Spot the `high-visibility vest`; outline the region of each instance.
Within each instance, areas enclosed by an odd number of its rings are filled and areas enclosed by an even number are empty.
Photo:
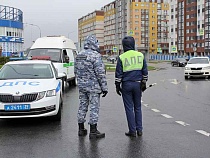
[[[123,68],[123,72],[131,71],[136,70],[142,70],[143,66],[144,55],[140,52],[132,50],[130,50],[124,53],[119,56],[121,60]]]

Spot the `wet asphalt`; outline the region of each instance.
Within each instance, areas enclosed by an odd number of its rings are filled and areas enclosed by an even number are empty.
[[[150,71],[148,84],[157,83],[155,86],[150,88],[143,93],[142,103],[143,121],[143,137],[129,138],[123,134],[128,130],[127,125],[124,108],[122,102],[122,98],[115,93],[114,78],[114,73],[108,71],[107,75],[109,90],[107,97],[101,99],[100,117],[98,125],[99,130],[106,133],[106,137],[98,140],[89,140],[89,136],[83,137],[77,137],[77,121],[78,99],[78,91],[77,87],[65,88],[62,122],[53,122],[48,119],[28,119],[0,120],[0,158],[136,158],[134,157],[143,158],[208,158],[210,154],[210,139],[209,135],[210,131],[210,97],[209,93],[210,85],[210,80],[202,79],[198,79],[184,80],[184,67],[171,67],[170,63],[160,63],[155,65],[159,69],[155,71]],[[89,129],[87,122],[85,127]]]

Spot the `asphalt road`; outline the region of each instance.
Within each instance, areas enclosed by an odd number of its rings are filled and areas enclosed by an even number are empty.
[[[158,71],[150,71],[148,84],[157,83],[154,87],[149,88],[143,95],[142,101],[143,121],[143,136],[131,139],[123,135],[128,129],[121,97],[115,93],[114,78],[114,73],[107,73],[109,92],[106,98],[101,98],[101,104],[99,126],[99,130],[106,133],[106,138],[98,140],[89,140],[88,136],[81,138],[77,137],[77,127],[78,91],[76,87],[65,89],[62,122],[52,122],[48,119],[25,119],[4,121],[6,120],[0,120],[0,158],[80,158],[132,158],[136,157],[143,158],[208,158],[210,154],[209,145],[210,147],[210,126],[209,122],[210,114],[210,96],[209,98],[210,80],[200,79],[185,80],[183,74],[184,68],[172,67],[167,63],[161,63],[156,66],[160,68]],[[89,129],[88,125],[85,126]]]

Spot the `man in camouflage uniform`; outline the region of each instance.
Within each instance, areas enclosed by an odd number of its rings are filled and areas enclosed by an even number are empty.
[[[102,97],[104,97],[107,95],[108,91],[107,83],[105,73],[105,69],[100,53],[98,52],[99,48],[99,45],[97,39],[92,35],[86,38],[84,46],[84,50],[79,53],[76,58],[75,69],[75,73],[77,78],[79,91],[79,99],[80,103],[77,117],[78,117],[79,132],[78,133],[79,136],[83,136],[87,135],[87,131],[84,127],[84,125],[86,114],[88,110],[88,106],[90,106],[90,118],[89,122],[90,126],[90,132],[89,137],[92,138],[101,138],[105,137],[105,133],[101,133],[97,130],[97,126],[99,114],[100,99],[100,95],[103,94]]]

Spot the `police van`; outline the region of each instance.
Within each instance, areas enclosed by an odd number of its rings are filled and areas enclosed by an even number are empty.
[[[42,37],[37,39],[33,45],[31,47],[29,52],[26,56],[30,59],[43,60],[43,59],[52,61],[56,68],[58,72],[58,73],[62,73],[66,76],[64,80],[70,85],[75,85],[77,84],[76,79],[74,72],[74,66],[75,58],[77,54],[77,50],[75,45],[73,41],[69,39],[64,36],[45,36],[47,37]]]

